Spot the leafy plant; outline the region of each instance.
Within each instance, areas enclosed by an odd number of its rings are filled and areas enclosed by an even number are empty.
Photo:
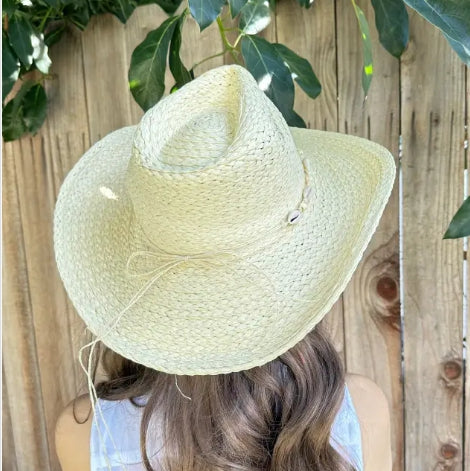
[[[260,87],[278,108],[290,126],[305,127],[305,122],[294,110],[294,80],[310,98],[316,98],[321,92],[321,85],[309,62],[283,44],[270,42],[257,35],[270,24],[277,0],[188,0],[187,5],[180,14],[175,14],[183,0],[35,0],[5,0],[2,5],[3,17],[2,39],[3,69],[2,106],[3,112],[2,129],[4,141],[17,139],[27,132],[36,133],[46,117],[47,99],[43,84],[45,79],[51,79],[48,48],[59,41],[64,31],[72,25],[84,30],[94,14],[112,13],[124,24],[139,5],[157,3],[169,16],[162,24],[148,34],[132,53],[128,74],[129,88],[136,102],[146,111],[164,96],[167,56],[170,70],[175,82],[169,91],[173,92],[195,77],[195,68],[203,62],[213,57],[229,53],[235,62],[245,66],[257,80]],[[394,57],[400,58],[408,43],[408,16],[405,4],[414,9],[440,30],[465,64],[470,65],[470,9],[466,0],[371,0],[380,43]],[[184,23],[190,15],[197,23],[202,31],[216,21],[221,38],[223,50],[187,68],[181,60],[180,53]],[[370,27],[362,10],[354,0],[350,0],[357,19],[363,47],[362,87],[366,99],[374,71]],[[470,204],[467,200],[455,216],[444,237],[459,237],[470,234]],[[238,27],[226,28],[222,11],[226,5],[230,19],[238,18]],[[15,96],[5,103],[5,99],[19,80],[21,83]],[[314,0],[296,0],[301,8],[310,9]],[[226,34],[229,29],[237,31],[238,35],[232,45]]]
[[[470,235],[470,197],[467,197],[452,219],[450,224],[443,237],[444,239],[465,237]]]
[[[45,121],[47,107],[47,98],[44,86],[44,81],[53,77],[49,72],[51,63],[48,53],[49,47],[60,40],[65,30],[73,25],[81,30],[85,29],[93,15],[108,13],[115,15],[122,23],[126,22],[137,6],[150,3],[158,3],[168,15],[174,14],[182,0],[162,0],[155,2],[143,0],[36,0],[33,4],[32,0],[5,0],[2,4],[2,80],[2,134],[5,141],[15,140],[28,132],[35,134]],[[19,82],[16,95],[5,104],[5,100],[17,82]]]
[[[361,8],[357,6],[355,0],[351,0],[356,14],[361,32],[363,47],[363,61],[362,82],[362,86],[365,94],[365,98],[367,97],[367,93],[372,79],[373,71],[373,66],[372,47],[368,23],[366,18]]]

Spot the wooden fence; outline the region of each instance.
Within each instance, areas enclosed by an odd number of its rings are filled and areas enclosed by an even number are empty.
[[[311,62],[324,88],[317,100],[308,99],[296,85],[296,109],[311,127],[365,136],[388,147],[401,165],[394,190],[378,229],[348,287],[326,318],[349,371],[366,375],[378,382],[388,397],[392,413],[394,471],[470,470],[470,374],[465,375],[463,351],[466,282],[464,241],[441,239],[451,218],[465,197],[465,131],[469,110],[468,71],[438,31],[410,10],[410,43],[400,61],[387,54],[377,41],[371,3],[359,1],[370,23],[374,41],[375,74],[365,105],[361,88],[362,44],[354,12],[349,2],[317,0],[310,10],[301,9],[294,0],[279,0],[275,19],[262,36],[283,43]],[[47,121],[38,135],[3,144],[3,462],[5,471],[59,470],[53,442],[54,421],[62,408],[85,384],[75,358],[83,336],[83,327],[65,294],[54,263],[52,240],[53,207],[63,178],[87,148],[110,131],[139,121],[142,113],[128,91],[127,74],[132,50],[167,16],[155,4],[138,8],[125,26],[110,14],[93,18],[85,33],[72,30],[51,51],[55,79],[46,85],[50,104]],[[215,23],[201,34],[191,17],[184,26],[183,58],[187,66],[222,50],[222,44]],[[227,55],[202,63],[195,74],[231,60]]]

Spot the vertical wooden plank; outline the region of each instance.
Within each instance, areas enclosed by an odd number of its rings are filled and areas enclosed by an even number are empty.
[[[464,401],[464,413],[463,417],[464,423],[464,447],[463,470],[465,471],[470,465],[470,306],[468,297],[468,293],[470,288],[470,279],[468,244],[469,236],[463,246],[465,250],[464,254],[466,274],[464,290],[464,309],[463,314],[466,316],[464,324],[465,329],[463,333],[464,339],[465,355],[464,360],[465,370],[464,368],[465,382],[463,395]],[[467,198],[469,194],[469,185],[470,181],[468,173],[469,171],[469,143],[470,135],[469,131],[470,119],[470,78],[469,69],[465,68],[466,95],[465,100],[466,113],[465,130],[464,155],[465,167],[465,182],[467,190],[463,197]]]
[[[87,99],[84,81],[84,75],[82,55],[81,32],[75,27],[70,27],[65,31],[61,41],[53,45],[49,52],[52,61],[51,72],[54,80],[47,80],[45,84],[48,101],[47,119],[45,125],[41,128],[40,133],[45,136],[56,133],[72,132],[81,136],[84,132],[88,141]]]
[[[13,428],[11,418],[9,398],[5,379],[2,383],[2,469],[10,471],[17,471],[16,458],[16,453],[14,439],[12,432]],[[5,372],[2,364],[2,377],[5,378]]]
[[[85,329],[85,324],[77,314],[65,291],[55,263],[55,258],[52,245],[50,255],[54,261],[54,275],[51,281],[55,284],[53,290],[55,294],[53,302],[55,316],[60,318],[64,329],[61,335],[66,338],[68,355],[63,356],[59,365],[62,370],[62,381],[67,382],[62,387],[65,394],[61,399],[61,408],[80,392],[87,391],[86,378],[78,362],[78,352],[81,346],[88,342],[89,336]],[[82,155],[89,147],[88,133],[63,132],[59,131],[52,135],[52,140],[45,139],[45,155],[47,159],[48,178],[51,194],[50,198],[54,201],[54,207],[62,183],[66,175]],[[52,220],[53,214],[51,214],[50,226],[52,231]],[[57,408],[55,416],[62,409]]]
[[[322,91],[316,99],[309,98],[295,82],[296,96],[294,109],[301,115],[309,128],[336,131],[337,127],[337,98],[335,19],[334,1],[316,2],[308,9],[301,8],[296,0],[288,0],[277,4],[276,18],[277,34],[277,41],[284,44],[295,52],[309,61],[322,86]]]
[[[127,125],[132,124],[131,117],[129,96],[130,92],[127,79],[128,67],[124,44],[124,30],[123,25],[114,15],[107,13],[92,17],[87,28],[81,35],[82,45],[89,128],[91,145],[110,132]]]
[[[403,152],[402,161],[403,183],[403,211],[404,337],[404,364],[406,427],[405,457],[406,469],[462,469],[462,310],[463,306],[462,239],[443,240],[442,237],[453,214],[463,199],[465,71],[462,63],[439,31],[417,14],[410,11],[410,44],[401,61],[402,118]]]
[[[4,265],[5,280],[15,281],[15,270],[22,274],[22,281],[11,285],[17,292],[10,294],[14,306],[8,307],[17,322],[9,323],[4,338],[15,343],[5,350],[12,353],[5,357],[5,380],[12,398],[10,402],[12,434],[16,447],[18,469],[60,469],[55,454],[54,433],[55,421],[63,406],[75,396],[77,369],[73,348],[74,342],[74,333],[70,323],[72,308],[62,309],[67,299],[54,262],[52,234],[52,219],[54,202],[65,173],[57,174],[53,167],[57,154],[55,146],[51,142],[57,143],[56,135],[66,130],[77,134],[82,143],[85,135],[88,142],[88,125],[86,117],[86,98],[83,83],[83,74],[79,33],[74,27],[64,34],[64,40],[52,47],[50,52],[54,79],[45,83],[48,97],[48,117],[39,134],[33,138],[27,136],[18,141],[5,145],[7,159],[4,165],[8,165],[11,176],[5,183],[6,191],[16,192],[16,199],[11,205],[9,217],[18,221],[18,234],[10,240],[12,253],[18,254],[15,264]],[[22,406],[28,403],[18,395],[18,391],[23,391],[31,396],[33,412]],[[34,378],[39,382],[33,387],[29,384]],[[17,355],[18,348],[24,349],[24,355]],[[12,224],[5,224],[9,234]],[[34,368],[33,372],[26,372],[25,368]],[[25,358],[27,350],[32,358]],[[18,375],[18,371],[23,371],[24,375]]]
[[[58,310],[61,306],[60,302],[55,303],[57,293],[61,293],[58,298],[62,297],[62,285],[54,262],[52,224],[56,183],[53,179],[52,165],[49,154],[44,151],[43,137],[39,135],[33,138],[25,138],[19,141],[19,152],[15,154],[16,174],[18,185],[22,190],[18,196],[19,210],[23,233],[24,247],[28,270],[27,288],[31,302],[42,391],[44,412],[49,440],[49,450],[52,468],[56,469],[58,465],[56,461],[54,442],[53,443],[55,421],[63,406],[63,402],[71,399],[76,393],[74,369],[71,364],[76,354],[72,349],[72,334],[68,316]]]
[[[7,238],[4,247],[12,253],[5,257],[4,270],[4,322],[5,371],[4,380],[13,400],[5,402],[10,406],[11,422],[4,427],[12,426],[12,430],[4,430],[16,443],[18,469],[59,469],[55,453],[54,436],[55,421],[63,406],[76,395],[77,364],[75,360],[77,348],[69,318],[75,315],[67,299],[55,265],[52,244],[52,213],[59,182],[63,180],[63,173],[58,177],[51,167],[54,153],[45,151],[45,141],[39,133],[35,138],[26,137],[12,143],[4,143],[4,227],[8,228],[3,235]],[[16,197],[10,201],[7,195],[14,193]],[[23,405],[30,402],[33,412]],[[15,257],[15,262],[7,262]]]
[[[21,470],[32,469],[51,470],[49,448],[36,340],[33,316],[34,311],[29,290],[30,269],[22,219],[19,211],[21,187],[17,179],[18,172],[16,168],[17,158],[21,154],[20,141],[3,144],[3,165],[2,169],[3,201],[2,225],[9,230],[3,230],[2,303],[3,329],[2,336],[4,356],[4,381],[9,394],[7,398],[12,424],[11,432],[15,446],[17,468]]]
[[[306,95],[295,82],[295,103],[294,108],[302,117],[309,128],[333,131],[337,131],[337,83],[336,70],[335,7],[333,1],[316,3],[308,10],[301,8],[295,0],[287,0],[276,5],[276,14],[275,19],[277,36],[271,40],[284,44],[295,52],[309,61],[322,86],[322,91],[316,99],[312,99]],[[342,294],[322,321],[328,330],[337,350],[345,363],[344,348],[343,299]]]
[[[52,70],[55,77],[53,81],[46,83],[49,105],[47,119],[40,133],[42,137],[41,149],[36,141],[35,150],[43,164],[47,175],[43,183],[47,188],[39,187],[38,192],[46,192],[50,202],[49,212],[45,216],[45,221],[52,231],[53,208],[61,185],[66,175],[85,150],[89,147],[90,142],[81,35],[77,28],[71,27],[65,34],[65,39],[51,48]],[[49,257],[53,260],[50,294],[50,303],[48,317],[56,318],[55,322],[64,329],[60,334],[66,354],[62,355],[59,365],[55,352],[46,349],[43,359],[53,355],[52,364],[46,363],[46,368],[58,368],[55,374],[61,377],[61,397],[53,403],[51,422],[55,420],[60,411],[77,393],[85,381],[77,360],[78,348],[84,344],[83,324],[77,315],[66,294],[55,264],[53,249],[52,232],[50,232],[48,238]],[[25,168],[25,173],[33,170]],[[45,196],[36,195],[40,198]],[[48,336],[47,330],[44,334]]]
[[[23,184],[29,187],[24,193],[25,198],[24,223],[29,243],[29,258],[37,273],[31,287],[31,295],[35,300],[35,326],[44,400],[52,467],[56,471],[59,467],[55,451],[54,430],[56,420],[63,407],[85,386],[85,379],[77,360],[78,349],[84,343],[83,326],[68,298],[57,270],[53,249],[53,211],[59,190],[65,176],[89,144],[88,102],[85,88],[82,41],[82,32],[71,26],[65,33],[63,40],[53,46],[50,51],[54,80],[46,83],[49,105],[47,119],[39,138],[24,142],[25,154],[21,160]],[[38,226],[42,247],[38,247],[34,223]],[[41,278],[40,273],[48,272],[47,280]]]
[[[401,341],[399,285],[398,182],[397,176],[393,190],[378,227],[370,242],[356,271],[344,293],[344,327],[346,360],[348,371],[362,374],[372,379],[380,386],[387,396],[391,413],[393,470],[404,470],[403,455],[403,419],[401,369]],[[399,63],[379,43],[375,26],[374,12],[370,2],[360,1],[359,4],[369,22],[373,45],[374,75],[365,104],[361,81],[363,59],[362,52],[362,39],[353,5],[336,3],[336,18],[338,70],[338,131],[368,138],[388,148],[394,155],[398,166],[399,124]]]

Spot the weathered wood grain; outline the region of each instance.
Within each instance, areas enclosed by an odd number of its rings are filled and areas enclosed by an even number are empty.
[[[296,91],[294,108],[302,117],[309,128],[333,131],[337,131],[338,112],[337,107],[337,93],[335,21],[335,7],[334,2],[315,2],[310,9],[301,9],[295,0],[285,0],[277,4],[275,20],[276,30],[276,36],[271,40],[284,44],[296,53],[309,61],[322,86],[322,91],[316,99],[310,99],[294,81]],[[343,295],[341,295],[327,315],[321,321],[328,329],[334,344],[345,364],[343,314]]]
[[[84,132],[88,142],[89,128],[87,117],[87,98],[84,78],[83,53],[81,38],[82,33],[76,27],[71,27],[64,32],[63,39],[51,47],[49,52],[52,62],[50,73],[54,76],[52,80],[47,80],[45,84],[48,102],[48,108],[46,124],[40,129],[40,134],[45,136],[51,134],[51,136],[68,132],[81,136]]]
[[[52,234],[53,209],[61,185],[66,175],[81,156],[90,145],[90,129],[88,117],[88,102],[83,58],[84,54],[81,31],[72,26],[66,33],[64,39],[52,47],[50,51],[54,80],[46,83],[49,105],[49,109],[46,122],[39,134],[42,140],[35,147],[35,159],[42,163],[45,175],[38,181],[35,197],[43,200],[42,225],[46,226],[44,256],[54,261]],[[41,331],[41,335],[45,335],[49,326],[55,334],[52,338],[61,336],[58,349],[48,350],[49,344],[44,341],[45,358],[55,355],[49,363],[44,362],[42,367],[45,371],[46,388],[52,388],[55,381],[59,381],[58,394],[47,399],[47,414],[48,434],[51,451],[52,469],[59,469],[55,452],[54,433],[55,422],[63,407],[77,395],[85,391],[85,378],[77,360],[78,351],[87,338],[84,328],[84,324],[78,316],[64,290],[63,285],[54,262],[54,266],[48,267],[51,273],[48,289],[49,295],[44,301],[49,312],[49,322],[37,325]],[[26,174],[32,172],[31,162],[24,167]]]
[[[9,399],[6,382],[2,381],[2,451],[3,449],[2,458],[2,469],[12,471],[17,471],[16,453],[14,439],[12,432],[13,428],[9,403]],[[5,372],[2,366],[2,377],[5,378]]]
[[[73,396],[75,389],[73,362],[74,353],[71,348],[71,334],[68,316],[58,310],[54,302],[56,293],[61,293],[61,282],[57,275],[57,271],[53,255],[52,232],[52,216],[55,199],[54,190],[55,185],[51,177],[51,155],[44,152],[43,139],[39,135],[33,138],[20,140],[20,151],[15,155],[16,175],[18,186],[22,189],[18,196],[21,216],[25,253],[28,269],[28,287],[32,310],[32,318],[34,327],[43,400],[43,405],[49,439],[51,462],[55,456],[53,440],[53,432],[56,418],[61,409],[61,404],[64,399]]]
[[[400,295],[399,290],[398,175],[393,190],[378,227],[354,275],[344,292],[344,325],[345,351],[347,370],[368,376],[381,386],[388,398],[392,419],[393,470],[399,471],[404,469],[403,456],[403,419],[401,369]],[[399,121],[399,62],[384,50],[378,41],[372,5],[368,2],[358,2],[369,22],[373,45],[374,75],[365,103],[361,82],[363,60],[361,34],[352,4],[336,4],[337,68],[338,94],[338,131],[367,138],[384,145],[394,156],[398,167]]]
[[[86,342],[90,335],[85,330],[85,324],[77,314],[70,300],[65,292],[56,267],[55,267],[53,280],[54,284],[54,297],[52,301],[55,315],[65,319],[67,323],[67,339],[70,344],[71,354],[69,358],[62,358],[63,363],[66,359],[72,363],[64,365],[64,378],[70,382],[65,395],[60,402],[72,400],[78,392],[82,393],[86,391],[86,379],[83,372],[78,363],[78,351]],[[47,134],[44,138],[45,155],[48,159],[49,186],[52,193],[50,197],[55,203],[61,185],[65,177],[72,167],[89,147],[88,133],[58,132],[57,134],[51,133],[51,139]],[[58,406],[57,413],[61,412]],[[52,225],[52,218],[50,224]]]
[[[25,203],[20,196],[24,189],[20,184],[18,177],[21,171],[17,166],[22,154],[21,148],[22,140],[3,144],[3,166],[2,171],[3,199],[2,223],[4,228],[3,235],[3,271],[2,328],[4,382],[8,396],[6,401],[13,427],[8,433],[12,433],[12,444],[16,445],[12,451],[4,450],[4,453],[14,453],[10,460],[15,461],[19,470],[35,469],[50,470],[51,466],[47,428],[47,419],[45,413],[45,403],[42,390],[39,352],[37,346],[38,341],[33,318],[36,306],[33,305],[32,284],[36,279],[30,275],[35,262],[28,259],[28,250],[25,234],[21,203]]]
[[[11,315],[19,319],[31,315],[31,331],[27,336],[24,330],[11,335],[8,324],[6,336],[18,336],[19,348],[26,348],[28,337],[34,344],[35,358],[33,363],[40,386],[30,398],[35,401],[35,414],[22,424],[27,429],[38,427],[34,432],[48,448],[41,451],[49,462],[43,466],[41,454],[28,452],[32,443],[23,443],[31,437],[19,431],[22,416],[12,413],[22,400],[15,397],[11,412],[14,429],[16,455],[24,453],[27,457],[18,458],[18,469],[58,469],[54,440],[55,421],[65,403],[69,402],[77,393],[77,372],[75,342],[76,335],[71,323],[76,317],[65,294],[55,264],[52,245],[52,215],[57,193],[66,173],[63,168],[57,171],[60,160],[57,150],[64,147],[63,135],[68,131],[72,135],[71,142],[80,143],[74,154],[69,142],[65,142],[65,155],[70,161],[67,172],[88,145],[88,128],[81,56],[81,48],[78,31],[72,29],[65,34],[64,41],[51,50],[53,65],[51,69],[54,79],[46,83],[49,106],[48,119],[38,135],[32,138],[28,136],[17,142],[4,146],[4,164],[15,177],[17,192],[17,204],[11,209],[20,222],[21,234],[17,234],[14,243],[19,244],[13,254],[24,252],[27,270],[27,283],[14,285],[17,292],[8,294],[16,297],[26,290],[29,307],[19,305]],[[14,380],[16,384],[8,388],[9,394],[15,394],[18,389],[29,391],[25,384],[31,380],[28,374],[12,376],[10,362],[18,362],[17,356],[6,356],[4,360],[7,382]],[[22,460],[31,460],[30,466]],[[41,413],[40,421],[34,416]]]
[[[110,132],[121,127],[131,124],[131,116],[129,96],[129,89],[127,79],[128,66],[126,59],[124,40],[124,32],[122,23],[112,14],[104,14],[92,17],[87,28],[81,35],[83,54],[83,64],[87,101],[87,109],[90,134],[90,143],[92,144]]]
[[[464,471],[470,466],[470,339],[470,306],[468,296],[468,291],[470,288],[470,271],[468,265],[469,256],[468,251],[468,236],[467,238],[467,246],[465,248],[464,256],[466,267],[466,273],[464,299],[465,306],[464,310],[466,330],[463,334],[464,338],[464,344],[466,349],[465,362],[465,381],[463,399],[464,397],[464,436],[465,440],[463,454],[463,467]],[[465,104],[467,113],[466,120],[464,150],[467,191],[465,198],[468,197],[468,189],[470,181],[468,174],[469,168],[468,162],[470,157],[469,148],[469,143],[470,135],[469,131],[470,121],[470,76],[469,69],[465,68],[466,82],[466,87]]]
[[[465,105],[464,66],[439,31],[428,24],[417,14],[410,12],[410,44],[401,61],[401,121],[403,141],[402,169],[403,175],[403,218],[404,334],[404,373],[406,421],[405,426],[405,447],[406,469],[462,469],[462,309],[463,305],[462,240],[443,240],[442,237],[453,214],[463,200],[464,140],[464,109]]]
[[[284,0],[277,4],[276,22],[277,32],[276,41],[284,44],[295,52],[309,61],[322,86],[322,90],[319,96],[314,99],[309,98],[295,81],[296,96],[294,108],[303,118],[309,128],[336,131],[338,115],[337,111],[337,93],[335,19],[335,5],[333,1],[316,2],[308,9],[300,8],[296,0]]]
[[[468,297],[468,291],[470,288],[470,271],[468,267],[468,262],[469,258],[468,251],[468,244],[464,256],[466,263],[467,270],[466,287],[466,308],[467,312],[463,312],[466,317],[466,332],[464,332],[464,339],[466,351],[465,366],[465,380],[464,403],[465,413],[463,417],[464,423],[464,435],[465,439],[464,448],[464,457],[463,466],[468,468],[470,465],[470,340],[470,307]],[[466,198],[468,195],[468,188],[470,181],[468,175],[469,168],[468,163],[470,155],[468,151],[470,134],[468,128],[470,125],[470,75],[467,67],[465,73],[467,88],[465,96],[465,105],[467,112],[465,134],[465,165],[466,173],[467,193]]]

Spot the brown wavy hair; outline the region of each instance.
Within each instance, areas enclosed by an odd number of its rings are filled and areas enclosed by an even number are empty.
[[[154,370],[135,363],[119,355],[101,344],[99,357],[107,379],[96,384],[97,396],[107,400],[130,400],[135,406],[144,408],[140,430],[140,447],[146,471],[154,471],[148,453],[149,425],[156,412],[161,419],[160,431],[164,452],[158,470],[171,471],[355,471],[355,467],[343,458],[330,443],[330,432],[344,396],[345,373],[341,358],[331,342],[326,327],[321,322],[296,345],[275,359],[261,366],[238,372],[214,375],[175,375]],[[146,404],[138,403],[142,395],[147,397]]]

